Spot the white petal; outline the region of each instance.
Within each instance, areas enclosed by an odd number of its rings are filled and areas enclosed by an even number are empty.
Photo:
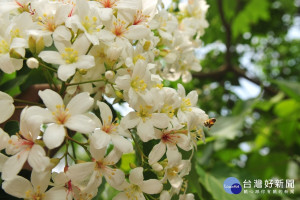
[[[74,64],[70,64],[68,65],[60,65],[58,69],[58,77],[63,81],[67,81],[70,77],[74,75],[76,70],[76,66]]]
[[[186,95],[184,87],[180,84],[177,84],[177,90],[180,97],[185,97],[186,96],[185,93]]]
[[[111,138],[112,138],[112,142],[116,148],[120,150],[121,152],[125,153],[129,153],[133,151],[133,147],[131,142],[123,137],[118,135],[112,135]]]
[[[140,185],[140,189],[145,193],[150,194],[156,194],[161,192],[163,188],[163,187],[162,183],[158,180],[154,179],[149,179],[151,180],[143,181],[144,182]]]
[[[91,97],[90,97],[89,93],[85,92],[78,94],[71,99],[67,106],[71,115],[79,114],[83,114],[87,112],[88,112],[89,108],[90,109],[94,102],[94,99]]]
[[[169,121],[169,117],[164,113],[153,113],[151,119],[152,122],[155,127],[160,128],[164,128],[168,127]]]
[[[127,194],[124,192],[122,192],[120,193],[113,198],[113,200],[124,200],[128,199]]]
[[[15,108],[13,104],[13,100],[12,97],[5,93],[0,91],[0,123],[2,123],[11,117],[14,112]]]
[[[161,143],[156,144],[151,151],[149,155],[149,164],[151,165],[155,163],[160,160],[165,153],[166,151],[166,146],[163,142],[159,142]]]
[[[0,128],[0,150],[4,149],[6,148],[8,144],[8,140],[10,139],[9,135]]]
[[[112,118],[113,116],[111,110],[107,104],[102,102],[97,101],[97,105],[99,106],[101,118],[103,123],[104,125],[104,123],[109,124],[112,122]]]
[[[5,156],[4,154],[0,153],[0,172],[2,172],[3,166],[5,162],[6,162],[9,157]]]
[[[50,182],[51,175],[51,171],[47,171],[41,172],[32,171],[31,178],[31,182],[33,186],[35,191],[39,190],[38,189],[42,192],[45,192]]]
[[[124,172],[118,169],[114,169],[114,170],[106,168],[105,174],[104,175],[106,180],[109,184],[109,185],[113,186],[117,186],[121,184],[125,180],[125,176]]]
[[[66,131],[63,125],[53,124],[52,124],[47,127],[45,132],[43,136],[43,140],[46,146],[50,149],[52,149],[58,147],[63,143],[65,136]]]
[[[142,183],[144,178],[143,175],[143,169],[142,167],[138,167],[133,169],[130,171],[130,173],[129,177],[130,183],[137,185],[143,184]]]
[[[181,162],[179,161],[183,158],[182,157],[176,146],[177,145],[167,145],[167,153],[168,163],[169,165],[173,165],[179,162]]]
[[[55,187],[51,188],[49,191],[48,190],[45,194],[44,200],[65,200],[67,199],[67,195],[68,193],[66,189],[67,188],[61,187]]]
[[[128,31],[125,32],[124,35],[127,39],[134,40],[136,40],[144,38],[148,35],[149,35],[150,31],[151,30],[142,25],[133,25],[128,28]]]
[[[83,69],[87,69],[91,68],[95,66],[95,60],[93,56],[89,55],[82,55],[78,57],[78,61],[76,63],[76,68]]]
[[[76,49],[78,51],[78,55],[82,55],[86,54],[87,51],[90,45],[90,43],[86,36],[83,34],[81,35],[77,38],[73,44],[73,49]]]
[[[81,185],[81,183],[90,178],[90,176],[93,172],[95,167],[95,163],[93,162],[85,162],[87,163],[82,163],[70,166],[68,169],[67,173],[68,177],[72,180],[73,184],[77,185]]]
[[[151,120],[148,120],[144,122],[142,121],[138,124],[137,129],[137,133],[143,142],[146,142],[150,140],[155,138],[154,133],[154,129],[153,124],[149,121]]]
[[[132,128],[136,126],[140,120],[140,118],[138,117],[136,112],[131,112],[128,114],[123,118],[122,117],[121,124],[124,126],[122,127],[128,128]]]
[[[94,148],[99,149],[101,149],[107,146],[111,140],[111,136],[105,132],[101,130],[98,129],[97,128],[91,136],[90,139]]]
[[[95,130],[96,126],[96,125],[93,120],[86,116],[87,115],[80,114],[76,114],[78,115],[71,116],[67,121],[65,124],[65,126],[72,130],[77,131],[81,133],[91,133]]]
[[[28,157],[28,162],[29,164],[35,171],[40,172],[44,171],[50,164],[50,158],[46,156],[45,151],[40,145],[35,144],[31,149],[31,150]]]
[[[112,14],[113,9],[109,8],[101,8],[101,10],[99,10],[99,15],[102,21],[107,21],[111,20],[113,13]]]
[[[168,177],[168,179],[173,188],[178,189],[179,189],[183,181],[181,177],[177,176],[170,176],[172,177]]]
[[[39,55],[40,58],[44,61],[48,63],[58,64],[60,65],[65,63],[61,56],[58,52],[54,51],[42,51]]]
[[[24,150],[22,151],[7,159],[7,160],[4,164],[2,170],[2,179],[6,180],[11,178],[18,174],[22,168],[24,164],[28,157],[29,152],[28,150]]]
[[[112,163],[112,165],[116,164],[118,162],[122,155],[122,152],[116,149],[113,149],[104,159],[104,161],[108,163]]]
[[[101,160],[103,160],[104,157],[106,152],[106,148],[97,149],[93,147],[95,146],[93,145],[91,145],[90,148],[90,152],[92,156],[96,161]]]
[[[191,105],[194,106],[197,104],[198,99],[198,95],[196,91],[191,91],[187,96],[187,98],[189,98],[191,102]]]
[[[63,101],[59,94],[49,89],[47,89],[43,91],[39,91],[38,93],[41,98],[48,109],[53,112],[54,111],[56,111],[56,106],[59,105],[64,105],[63,102]]]
[[[26,192],[30,190],[33,191],[32,185],[31,185],[30,181],[20,176],[17,176],[12,179],[5,181],[2,183],[2,187],[6,193],[7,193],[13,196],[20,198],[26,198]]]

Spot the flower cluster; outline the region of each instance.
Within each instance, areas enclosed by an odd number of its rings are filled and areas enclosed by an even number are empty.
[[[30,199],[91,199],[97,195],[99,186],[107,184],[120,192],[114,198],[115,200],[132,199],[158,198],[166,200],[177,194],[179,199],[193,199],[193,195],[184,193],[187,186],[184,176],[189,174],[193,152],[197,147],[197,140],[204,140],[203,127],[208,117],[203,110],[197,107],[198,96],[196,90],[186,94],[184,87],[178,83],[177,90],[164,86],[163,79],[178,80],[181,76],[184,83],[191,80],[190,70],[197,71],[202,70],[194,51],[199,43],[199,39],[208,25],[204,17],[208,7],[204,0],[189,1],[187,5],[177,5],[177,11],[163,9],[163,3],[157,0],[19,0],[11,1],[7,0],[0,3],[0,70],[9,74],[21,69],[25,63],[30,69],[41,68],[53,75],[49,83],[49,88],[38,92],[44,106],[26,106],[21,112],[19,132],[14,135],[9,135],[0,128],[0,150],[5,150],[5,154],[0,154],[0,168],[4,191],[19,198]],[[14,112],[13,98],[0,91],[0,123],[5,122]],[[121,117],[107,101],[107,97],[114,99],[114,103],[127,102],[132,111]],[[130,162],[130,172],[120,165],[125,155],[136,154],[136,162]],[[32,168],[31,181],[18,175],[25,164]],[[151,171],[151,178],[144,179],[145,171]],[[182,152],[190,152],[189,157],[183,156]],[[59,171],[57,166],[63,166]]]

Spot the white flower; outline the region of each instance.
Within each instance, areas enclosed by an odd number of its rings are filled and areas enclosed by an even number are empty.
[[[93,158],[91,162],[87,162],[74,165],[69,167],[67,174],[70,178],[73,184],[80,188],[82,190],[88,193],[93,190],[97,189],[102,182],[102,177],[104,176],[106,181],[113,187],[120,185],[124,181],[125,177],[124,172],[119,169],[112,168],[119,160],[122,154],[117,150],[113,149],[105,158],[106,148],[100,149],[95,149],[92,144],[90,147],[90,151]]]
[[[154,113],[154,109],[153,106],[145,105],[139,105],[141,106],[136,109],[138,111],[134,112],[131,112],[122,119],[121,123],[127,128],[132,128],[137,127],[137,133],[143,142],[146,142],[150,140],[155,138],[154,131],[154,127],[161,128],[165,128],[167,127],[169,123],[169,119],[165,113]]]
[[[131,106],[135,106],[137,104],[139,96],[143,98],[144,101],[150,104],[151,102],[151,94],[148,89],[150,84],[151,76],[150,72],[147,69],[147,64],[144,60],[139,59],[136,63],[133,69],[132,75],[127,74],[122,76],[118,76],[115,82],[119,89],[124,90],[126,93],[128,97],[128,102]]]
[[[73,15],[72,17],[68,18],[66,22],[66,26],[73,29],[75,33],[78,29],[83,31],[90,42],[94,45],[98,45],[99,43],[99,36],[100,30],[103,26],[100,21],[99,11],[96,8],[89,5],[88,1],[84,0],[77,0],[76,6],[77,8],[77,14]]]
[[[166,129],[168,130],[164,130],[160,131],[160,130],[155,131],[156,135],[156,139],[160,139],[160,142],[154,146],[149,155],[149,164],[151,165],[155,163],[160,160],[165,153],[167,147],[167,158],[169,163],[175,163],[181,160],[181,155],[177,149],[177,145],[182,149],[186,151],[188,151],[191,149],[191,145],[189,144],[189,140],[187,136],[187,130]]]
[[[70,41],[60,42],[55,42],[55,45],[59,52],[53,51],[43,51],[38,55],[46,62],[60,65],[59,66],[58,71],[58,76],[61,80],[65,81],[75,74],[76,69],[89,69],[95,65],[94,57],[90,55],[85,55],[88,49],[90,44],[85,35],[80,35],[72,45]],[[67,34],[66,37],[70,39],[71,36],[69,32],[65,31],[61,29],[55,31],[63,31],[61,35]],[[58,34],[60,33],[55,32]]]
[[[155,179],[151,179],[144,181],[143,173],[143,169],[142,167],[138,167],[132,170],[131,171],[129,177],[130,184],[126,182],[125,182],[117,189],[123,191],[113,198],[113,200],[124,200],[128,199],[129,200],[133,199],[138,200],[145,200],[143,193],[150,194],[156,194],[161,192],[163,188],[163,186],[160,181]]]
[[[15,108],[13,104],[13,98],[9,95],[5,93],[0,91],[0,123],[2,123],[11,117],[14,112]]]
[[[133,147],[130,141],[124,138],[123,136],[129,137],[130,139],[130,135],[122,128],[124,127],[120,127],[118,123],[112,121],[113,117],[112,113],[108,105],[102,102],[97,101],[97,105],[99,106],[101,116],[102,124],[99,119],[98,124],[100,125],[100,129],[96,129],[92,135],[90,137],[91,143],[95,148],[100,149],[104,148],[111,142],[113,143],[115,148],[119,149],[121,152],[125,153],[129,153],[133,151]]]
[[[38,137],[40,133],[40,129],[41,121],[36,117],[30,115],[30,111],[29,113],[27,107],[21,112],[20,129],[19,134],[11,136],[8,142],[9,145],[6,148],[6,153],[14,156],[8,158],[6,162],[4,163],[2,171],[2,178],[6,180],[18,174],[18,173],[22,168],[25,162],[28,160],[29,165],[35,170],[39,172],[44,171],[50,164],[50,159],[47,157],[43,147],[36,143]]]
[[[176,163],[168,163],[168,165],[165,169],[165,175],[162,181],[168,180],[171,185],[175,190],[179,190],[180,189],[183,182],[183,181],[182,177],[188,174],[191,168],[191,162],[188,160],[182,160]]]
[[[39,95],[43,101],[47,108],[48,109],[43,109],[35,106],[34,114],[40,117],[43,121],[43,123],[48,124],[43,136],[43,140],[46,145],[49,149],[55,148],[61,145],[64,140],[66,133],[66,128],[83,133],[90,133],[95,130],[95,125],[93,121],[89,117],[85,115],[92,106],[94,102],[93,98],[91,98],[87,92],[85,92],[78,94],[70,100],[66,107],[60,95],[53,91],[48,89],[43,91],[39,91]]]
[[[35,69],[39,67],[39,61],[35,58],[32,57],[30,58],[26,61],[27,66],[31,69]]]
[[[48,172],[39,173],[35,171],[33,171],[31,177],[31,182],[24,178],[20,176],[16,176],[11,179],[7,180],[2,183],[2,187],[6,193],[7,193],[18,198],[22,198],[30,200],[36,200],[40,199],[47,200],[66,200],[66,189],[63,187],[52,187],[50,190],[46,191],[50,182],[49,178],[50,180],[51,173],[47,171]]]

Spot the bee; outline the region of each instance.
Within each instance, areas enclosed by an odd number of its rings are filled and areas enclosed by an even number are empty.
[[[215,124],[216,120],[215,118],[211,118],[209,119],[204,122],[204,126],[207,127],[211,128],[214,124]]]

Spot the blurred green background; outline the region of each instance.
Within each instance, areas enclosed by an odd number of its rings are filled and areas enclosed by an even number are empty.
[[[206,111],[210,117],[215,117],[218,121],[211,129],[206,131],[206,144],[199,143],[198,151],[194,159],[194,165],[189,180],[189,190],[194,193],[197,199],[208,199],[223,200],[264,199],[277,200],[300,199],[299,165],[300,161],[300,46],[300,0],[206,0],[210,7],[208,11],[207,20],[210,25],[202,36],[203,46],[197,53],[201,59],[202,71],[193,75],[193,82],[184,85],[189,90],[197,88],[199,95],[199,107]],[[264,181],[271,179],[282,179],[285,183],[285,179],[293,179],[295,184],[294,193],[283,194],[273,194],[274,184],[270,194],[261,194],[261,190],[255,194],[254,179],[262,179],[264,189]],[[239,195],[227,194],[223,188],[223,181],[230,176],[238,178],[243,186],[243,181],[248,180],[252,182],[253,194],[243,194],[243,190]]]

